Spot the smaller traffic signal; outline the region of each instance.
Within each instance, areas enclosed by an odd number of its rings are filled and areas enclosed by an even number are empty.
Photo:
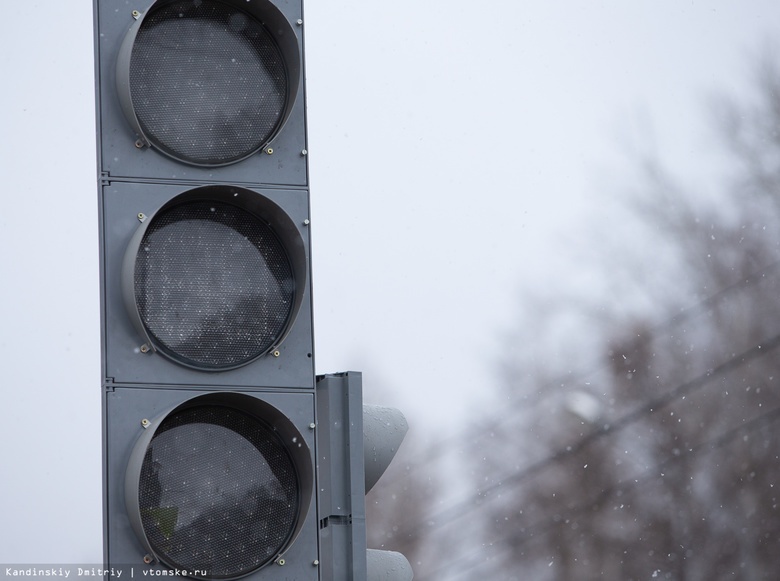
[[[363,404],[363,414],[365,493],[369,492],[384,473],[395,456],[408,430],[408,424],[402,412],[395,408]],[[411,581],[414,576],[411,567],[405,556],[398,552],[372,549],[367,550],[367,581]]]
[[[362,404],[362,375],[356,371],[317,377],[317,396],[318,418],[317,443],[318,449],[317,468],[318,472],[321,552],[327,563],[322,569],[321,581],[412,581],[413,573],[407,559],[397,552],[366,549],[365,493],[373,487],[392,461],[408,429],[406,419],[398,409]]]

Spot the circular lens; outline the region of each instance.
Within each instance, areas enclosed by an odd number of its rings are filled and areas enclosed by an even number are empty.
[[[292,535],[300,509],[300,485],[293,461],[275,431],[253,416],[227,406],[202,405],[182,409],[165,418],[147,447],[141,468],[138,497],[141,523],[150,546],[161,561],[170,567],[199,571],[198,575],[210,579],[230,579],[247,574],[272,561],[283,549]]]
[[[130,92],[134,113],[145,135],[158,148],[179,160],[198,165],[223,165],[240,160],[258,151],[273,137],[283,120],[288,99],[288,80],[284,58],[274,39],[262,23],[252,15],[222,2],[211,0],[166,2],[145,16],[135,39],[130,60]]]
[[[144,234],[135,259],[134,292],[139,315],[152,340],[159,350],[180,363],[201,369],[227,369],[242,365],[267,352],[282,336],[289,323],[295,298],[295,282],[292,267],[284,247],[269,225],[250,212],[223,202],[197,200],[174,206],[155,215]]]

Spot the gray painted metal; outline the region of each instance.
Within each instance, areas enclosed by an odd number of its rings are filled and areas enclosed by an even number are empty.
[[[132,278],[124,269],[129,268],[124,257],[136,253],[138,242],[133,240],[150,220],[140,223],[137,215],[153,216],[165,205],[183,195],[187,196],[204,189],[168,183],[162,184],[131,182],[116,182],[101,186],[101,235],[104,305],[104,380],[113,384],[151,384],[203,386],[229,386],[236,389],[259,387],[293,388],[314,390],[313,342],[310,279],[309,227],[304,223],[309,218],[308,191],[259,188],[236,188],[240,200],[256,194],[256,199],[245,203],[278,208],[274,214],[266,217],[276,228],[288,231],[287,240],[298,240],[297,267],[303,279],[298,312],[278,350],[279,356],[269,353],[237,369],[217,372],[204,372],[186,367],[152,351],[144,352],[140,349],[148,340],[139,319],[132,296]]]
[[[288,327],[266,354],[280,348],[296,321],[308,289],[308,229],[305,225],[305,218],[301,219],[302,212],[297,216],[293,204],[285,203],[286,208],[282,208],[261,192],[233,186],[213,185],[189,189],[166,201],[164,205],[153,210],[154,214],[137,213],[144,215],[126,247],[120,275],[122,299],[128,316],[137,332],[139,341],[148,345],[155,351],[154,343],[148,335],[137,307],[135,295],[135,277],[136,261],[144,234],[154,220],[156,214],[169,206],[184,202],[198,200],[220,201],[241,207],[268,224],[281,239],[291,261],[296,283],[296,294]],[[311,345],[307,342],[298,347],[304,352],[299,354],[299,359],[302,363],[301,369],[307,371],[303,378],[309,388],[314,369],[309,369],[311,361]],[[289,197],[301,196],[301,192],[291,191]],[[312,337],[310,329],[305,336]],[[291,218],[297,218],[296,224]]]
[[[285,32],[277,41],[287,58],[292,90],[284,124],[271,139],[273,154],[257,153],[229,166],[207,167],[185,164],[151,147],[132,110],[127,74],[133,39],[148,9],[168,0],[141,0],[140,6],[125,0],[94,0],[97,148],[101,281],[101,333],[103,452],[104,565],[159,568],[155,562],[144,564],[144,558],[150,556],[132,496],[137,495],[137,475],[142,453],[164,416],[195,398],[207,398],[266,414],[304,444],[297,460],[305,486],[302,492],[308,511],[302,511],[294,539],[285,550],[283,559],[245,576],[249,581],[363,581],[369,580],[408,581],[412,573],[404,557],[395,553],[367,551],[365,531],[365,491],[371,488],[392,459],[406,431],[406,421],[396,409],[369,407],[365,416],[369,443],[365,453],[361,374],[353,372],[324,376],[315,382],[314,371],[310,267],[309,204],[303,49],[303,8],[301,0],[255,0],[247,7],[245,0],[219,0],[265,15],[273,30]],[[152,217],[173,200],[202,194],[210,186],[229,187],[272,223],[295,247],[291,257],[304,287],[296,301],[297,313],[282,343],[269,353],[239,368],[215,372],[192,369],[141,347],[149,343],[129,292],[131,261],[124,259],[136,252],[145,225],[138,216]]]
[[[220,181],[219,171],[225,168],[201,167],[182,163],[153,148],[135,146],[137,141],[149,141],[139,131],[132,112],[126,114],[128,90],[121,78],[127,67],[129,48],[122,45],[127,37],[129,43],[148,9],[161,1],[142,0],[138,3],[95,0],[96,46],[97,124],[100,138],[98,142],[98,161],[100,174],[109,180],[133,180],[176,181],[200,185]],[[308,172],[306,152],[304,69],[301,55],[296,62],[288,63],[288,75],[293,76],[291,102],[284,125],[272,139],[273,155],[260,152],[230,166],[231,183],[293,187],[308,187]],[[257,6],[257,11],[268,9],[273,19],[279,21],[277,28],[287,31],[280,43],[287,54],[303,55],[303,27],[303,7],[301,1],[255,2],[248,3],[244,0],[225,0],[244,9]],[[133,17],[133,10],[139,11],[138,19]]]
[[[106,506],[104,532],[106,567],[124,568],[132,566],[138,576],[144,568],[154,569],[152,574],[166,568],[155,561],[146,565],[143,560],[149,553],[148,546],[135,530],[139,525],[139,516],[129,513],[127,497],[133,494],[137,486],[132,481],[132,475],[138,473],[139,452],[151,438],[157,424],[171,411],[196,397],[206,397],[232,405],[241,405],[242,409],[261,413],[284,429],[301,437],[303,454],[298,455],[298,462],[309,463],[301,469],[301,479],[310,483],[302,493],[308,496],[308,510],[301,515],[297,530],[297,538],[284,553],[284,565],[270,564],[245,577],[249,581],[278,581],[281,577],[302,581],[320,581],[319,569],[315,564],[320,558],[318,550],[318,522],[314,502],[314,452],[316,448],[315,433],[310,427],[315,418],[314,393],[285,393],[261,391],[235,393],[210,391],[205,389],[170,389],[155,385],[155,389],[140,389],[133,387],[119,387],[105,392],[104,401],[106,435],[104,501]],[[144,428],[143,420],[149,420],[148,427]],[[247,398],[257,400],[247,405]]]
[[[317,461],[319,502],[322,581],[365,581],[367,573],[366,555],[365,492],[363,478],[363,448],[362,375],[356,371],[318,377],[316,393],[318,421],[317,438]]]
[[[278,130],[261,149],[270,145],[281,132],[294,107],[294,103],[299,97],[299,90],[302,79],[302,69],[301,48],[293,25],[297,20],[290,20],[274,3],[267,0],[257,0],[251,3],[247,3],[240,0],[227,0],[227,4],[233,4],[250,13],[266,24],[268,30],[274,34],[276,41],[285,56],[290,83],[288,103]],[[166,0],[155,0],[143,11],[134,16],[134,21],[130,26],[119,48],[116,63],[116,87],[118,100],[125,117],[134,132],[147,148],[153,143],[144,133],[133,106],[130,85],[130,63],[134,44],[138,33],[148,12],[157,5],[163,4]]]
[[[317,470],[318,474],[321,553],[323,557],[322,581],[411,581],[413,574],[407,559],[399,553],[390,551],[368,550],[366,545],[365,492],[373,486],[391,462],[408,429],[408,425],[402,413],[394,408],[362,404],[362,375],[356,371],[319,377],[317,382],[318,442]]]
[[[366,492],[372,489],[393,460],[408,430],[407,420],[399,409],[382,406],[363,404],[364,455],[364,479]],[[367,556],[367,581],[410,581],[414,578],[412,568],[405,556],[398,552],[368,549]]]
[[[128,98],[120,78],[124,74],[134,34],[150,7],[158,5],[164,0],[142,0],[140,4],[110,0],[94,0],[100,244],[101,255],[102,371],[104,385],[210,386],[235,389],[272,388],[314,390],[314,369],[310,271],[309,202],[306,144],[303,44],[303,9],[301,0],[259,0],[248,5],[244,0],[227,0],[227,3],[258,14],[268,12],[266,22],[285,34],[278,41],[289,60],[288,73],[292,78],[292,100],[287,119],[273,140],[274,155],[259,153],[232,165],[206,168],[183,164],[154,149],[135,147],[139,136],[123,111],[123,101]],[[297,298],[297,312],[282,342],[248,365],[230,371],[206,372],[190,369],[154,352],[133,303],[123,298],[122,266],[125,255],[138,246],[132,239],[144,227],[138,220],[139,213],[151,217],[172,200],[209,184],[235,187],[245,199],[244,206],[278,207],[268,218],[274,228],[288,231],[287,240],[295,240],[292,257],[301,291]],[[258,194],[255,201],[250,200],[252,192]],[[129,295],[125,281],[124,294]]]
[[[220,0],[258,13],[267,11],[273,29],[286,31],[279,45],[292,62],[287,63],[292,87],[286,120],[271,140],[273,155],[260,152],[234,164],[218,167],[203,167],[185,164],[143,144],[149,142],[127,110],[129,104],[126,74],[133,36],[148,8],[166,0],[94,0],[98,199],[100,237],[104,548],[105,566],[160,567],[143,563],[149,549],[138,529],[138,516],[125,500],[137,484],[129,474],[137,473],[139,451],[153,434],[156,419],[196,397],[208,397],[259,410],[276,410],[271,416],[285,420],[305,445],[298,461],[305,482],[303,504],[310,509],[301,513],[297,536],[284,553],[284,564],[271,564],[245,577],[251,581],[276,581],[286,579],[321,581],[315,461],[317,446],[315,435],[316,412],[311,298],[308,176],[303,53],[303,6],[300,0]],[[269,353],[239,368],[216,372],[194,370],[140,347],[149,341],[123,297],[123,263],[132,240],[143,227],[138,214],[150,217],[179,196],[191,196],[205,186],[233,187],[245,206],[266,214],[266,219],[296,247],[289,250],[303,288],[297,300],[298,311],[282,343]]]
[[[367,553],[367,581],[412,581],[413,577],[413,571],[406,557],[400,553],[392,551],[385,551],[369,549]]]
[[[364,450],[365,474],[365,488],[366,492],[370,491],[390,464],[394,457],[408,430],[408,424],[403,414],[396,408],[364,404],[363,411]]]
[[[312,503],[314,484],[313,456],[301,431],[279,410],[263,398],[258,397],[254,394],[217,392],[212,392],[198,395],[170,408],[145,424],[141,435],[135,443],[127,464],[124,483],[124,494],[126,510],[132,528],[146,553],[158,560],[144,530],[139,503],[139,486],[144,459],[149,445],[163,421],[182,407],[194,404],[201,405],[216,405],[222,407],[231,407],[246,412],[265,421],[280,435],[283,441],[288,443],[287,450],[293,458],[300,484],[301,512],[293,532],[284,549],[275,559],[281,559],[298,538],[306,522],[306,517]]]

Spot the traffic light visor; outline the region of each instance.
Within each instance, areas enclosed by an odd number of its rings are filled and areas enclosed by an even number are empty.
[[[133,450],[126,474],[125,498],[131,525],[150,556],[165,565],[207,579],[232,579],[244,576],[278,559],[297,536],[308,509],[313,488],[310,452],[299,432],[278,410],[259,399],[245,394],[223,393],[195,397],[149,423]]]
[[[295,30],[274,5],[266,0],[157,0],[144,13],[138,13],[121,47],[117,64],[118,95],[125,115],[140,139],[139,145],[149,145],[179,161],[200,166],[221,166],[239,161],[265,148],[282,128],[298,92],[301,73],[300,54]]]
[[[135,326],[147,340],[146,346],[183,365],[201,370],[227,370],[245,365],[279,346],[293,322],[302,301],[307,262],[303,241],[295,225],[277,205],[258,193],[237,187],[207,186],[189,191],[173,199],[150,217],[139,215],[141,224],[127,249],[122,274],[122,287],[126,306]]]

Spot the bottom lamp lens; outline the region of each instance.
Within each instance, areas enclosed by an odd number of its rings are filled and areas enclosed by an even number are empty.
[[[204,405],[182,409],[165,418],[147,447],[141,470],[139,486],[139,504],[144,533],[156,556],[167,566],[197,572],[197,576],[209,579],[230,579],[245,575],[271,562],[285,548],[295,527],[300,508],[300,485],[294,464],[284,444],[274,430],[252,415],[227,406]]]

